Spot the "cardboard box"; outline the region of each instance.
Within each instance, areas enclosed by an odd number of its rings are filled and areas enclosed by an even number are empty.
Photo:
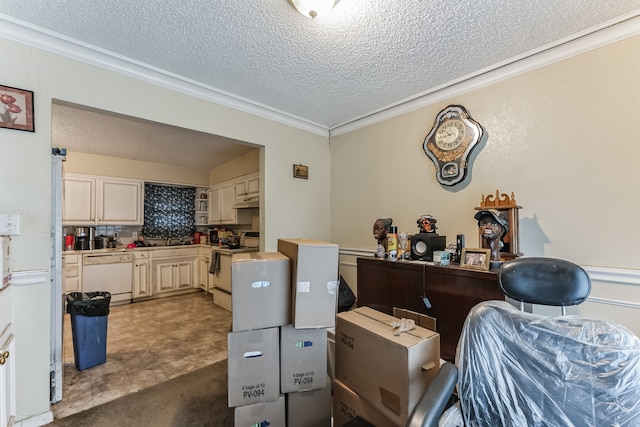
[[[238,331],[276,327],[290,323],[290,259],[279,252],[271,253],[250,253],[234,254],[231,261],[232,287],[232,331]]]
[[[338,290],[338,262],[339,250],[338,245],[325,242],[307,239],[278,239],[278,251],[287,256],[291,261],[292,323],[296,329],[313,328],[326,328],[335,326]]]
[[[343,426],[348,422],[357,416],[378,427],[395,427],[394,423],[388,419],[372,405],[364,399],[359,396],[337,379],[333,384],[333,418],[335,426]]]
[[[411,412],[440,367],[440,337],[436,332],[417,326],[412,330],[395,334],[394,324],[399,324],[401,319],[377,311],[368,307],[363,307],[337,314],[336,337],[336,378],[372,405],[387,418],[399,426],[404,426]]]
[[[415,324],[423,328],[428,329],[433,331],[437,331],[436,327],[437,325],[436,318],[420,313],[404,309],[393,307],[393,316],[401,319],[404,318],[414,320]]]
[[[331,382],[326,379],[326,372],[325,374],[325,387],[318,389],[288,393],[286,395],[287,427],[330,427],[332,414],[332,401]],[[337,427],[342,425],[334,424]]]
[[[280,395],[279,348],[279,328],[264,329],[236,332],[229,332],[228,337],[228,407],[234,407],[269,401],[277,400]]]
[[[274,401],[253,404],[234,408],[234,427],[261,426],[286,426],[285,396],[281,395]]]
[[[335,328],[327,328],[327,361],[329,377],[332,382],[335,380]]]
[[[325,388],[327,383],[327,329],[294,329],[292,325],[281,326],[280,337],[280,358],[281,362],[280,369],[281,375],[280,384],[282,393],[298,392],[299,391]]]

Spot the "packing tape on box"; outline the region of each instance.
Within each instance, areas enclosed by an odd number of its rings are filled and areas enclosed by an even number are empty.
[[[416,328],[415,320],[405,318],[401,318],[399,322],[397,321],[385,322],[379,319],[360,313],[362,315],[383,324],[385,324],[396,330],[394,333],[395,336],[399,336],[403,332],[408,332]]]
[[[311,284],[309,281],[306,281],[302,282],[297,282],[296,291],[298,293],[309,293],[311,290]]]
[[[338,287],[339,287],[339,282],[337,281],[329,281],[327,284],[327,291],[329,295],[336,295]]]
[[[393,326],[395,330],[394,334],[395,336],[399,336],[402,332],[407,332],[412,330],[415,329],[416,325],[415,326],[415,321],[412,319],[401,318],[399,322],[393,322]]]

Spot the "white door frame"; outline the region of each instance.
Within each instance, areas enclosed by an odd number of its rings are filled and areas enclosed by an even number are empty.
[[[63,336],[64,306],[62,287],[62,244],[63,240],[62,231],[62,163],[66,156],[52,153],[51,167],[52,175],[52,196],[51,205],[52,209],[51,234],[52,257],[51,262],[51,304],[50,337],[50,402],[54,403],[62,400],[63,371]]]

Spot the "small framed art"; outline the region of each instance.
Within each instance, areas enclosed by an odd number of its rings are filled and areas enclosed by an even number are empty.
[[[308,166],[307,166],[300,164],[294,164],[293,167],[293,177],[296,178],[304,179],[308,179]]]
[[[33,91],[30,91],[0,85],[0,127],[33,132],[35,131],[34,120]]]
[[[465,269],[480,270],[489,270],[490,266],[490,249],[476,248],[462,248],[460,267]]]

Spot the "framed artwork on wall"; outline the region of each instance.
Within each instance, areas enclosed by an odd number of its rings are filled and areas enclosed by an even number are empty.
[[[33,91],[31,91],[0,85],[0,127],[33,132],[35,131],[34,122]]]

